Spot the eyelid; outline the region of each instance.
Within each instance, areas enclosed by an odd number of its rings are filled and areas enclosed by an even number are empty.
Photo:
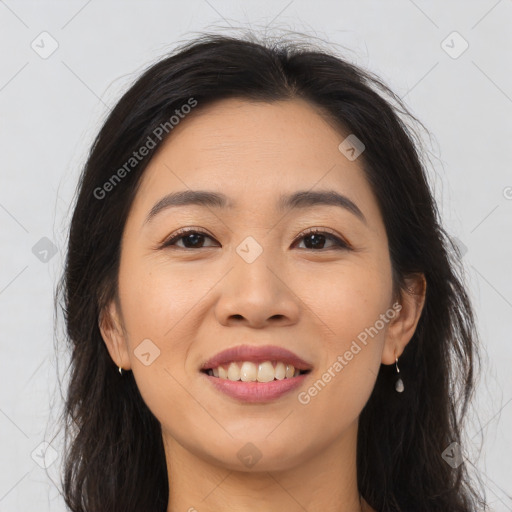
[[[305,236],[312,234],[323,234],[328,235],[327,238],[334,242],[336,246],[318,250],[310,249],[300,249],[315,252],[325,252],[331,249],[338,250],[353,250],[352,245],[342,236],[330,228],[322,227],[313,227],[302,230],[292,242],[292,247],[302,240]],[[159,244],[157,248],[164,249],[173,246],[174,243],[189,233],[195,233],[204,235],[217,242],[214,236],[202,228],[191,226],[192,227],[181,228],[172,234]],[[187,251],[192,251],[195,249],[184,248],[176,246],[175,248]],[[198,249],[211,248],[209,247],[202,247]]]
[[[297,242],[301,241],[305,236],[312,234],[322,234],[331,235],[327,237],[336,243],[338,247],[329,248],[316,251],[313,250],[312,252],[324,252],[330,249],[343,249],[347,250],[352,249],[351,245],[344,237],[340,235],[336,232],[329,228],[323,227],[314,227],[312,228],[308,228],[300,233],[294,240],[293,245]]]
[[[174,242],[178,240],[189,233],[196,233],[208,236],[210,239],[215,240],[214,236],[208,232],[201,228],[192,226],[191,227],[181,228],[174,232],[168,237],[167,237],[159,244],[159,248],[164,248]],[[184,249],[179,247],[178,247],[178,249]],[[188,248],[184,250],[189,250]]]

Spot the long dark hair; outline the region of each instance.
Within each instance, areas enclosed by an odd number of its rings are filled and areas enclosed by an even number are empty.
[[[412,273],[424,273],[427,284],[426,302],[415,333],[401,357],[400,371],[407,388],[400,394],[394,390],[395,366],[382,365],[372,394],[360,415],[357,451],[358,488],[365,500],[379,512],[404,511],[468,512],[487,509],[464,464],[449,464],[442,455],[448,447],[461,447],[464,420],[472,397],[479,354],[474,314],[465,288],[458,247],[445,232],[427,178],[424,152],[420,150],[420,138],[407,121],[418,122],[402,102],[378,77],[315,45],[284,39],[259,41],[252,33],[243,37],[205,34],[185,44],[144,71],[110,112],[93,144],[79,183],[71,224],[65,271],[55,293],[62,303],[70,352],[70,372],[63,414],[65,441],[63,484],[66,505],[73,511],[165,511],[168,503],[168,478],[160,424],[142,400],[131,371],[121,378],[100,334],[99,319],[110,300],[117,299],[117,281],[123,228],[140,180],[150,159],[165,138],[173,135],[169,119],[193,99],[198,109],[217,100],[234,97],[265,102],[303,98],[339,125],[358,137],[367,147],[360,158],[366,177],[378,201],[387,232],[395,287],[405,292],[404,279]],[[152,140],[153,147],[145,157],[126,166],[134,152]]]

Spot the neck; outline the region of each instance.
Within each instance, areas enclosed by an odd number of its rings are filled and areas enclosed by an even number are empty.
[[[239,471],[239,461],[235,458],[231,468],[229,463],[207,460],[186,449],[173,438],[163,433],[169,479],[169,504],[166,512],[188,511],[193,512],[280,512],[284,510],[335,512],[372,512],[364,501],[360,499],[357,486],[356,456],[357,436],[357,421],[344,432],[342,438],[333,440],[321,450],[316,447],[309,454],[306,450],[298,464],[276,470],[258,463],[248,471]]]

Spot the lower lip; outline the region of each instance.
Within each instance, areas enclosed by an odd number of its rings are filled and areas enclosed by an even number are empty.
[[[265,383],[257,382],[232,381],[228,379],[223,379],[202,373],[215,387],[218,390],[233,398],[246,402],[255,403],[259,403],[271,401],[277,399],[293,390],[301,385],[309,374],[302,374],[296,377],[270,381]]]

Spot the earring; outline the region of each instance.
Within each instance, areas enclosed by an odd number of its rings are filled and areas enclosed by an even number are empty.
[[[404,384],[401,378],[399,377],[395,385],[395,389],[397,392],[402,393],[404,390]],[[398,358],[396,358],[396,365],[397,375],[400,371],[397,364],[398,360]]]
[[[119,367],[119,372],[122,377],[122,367],[119,366],[118,369]]]

